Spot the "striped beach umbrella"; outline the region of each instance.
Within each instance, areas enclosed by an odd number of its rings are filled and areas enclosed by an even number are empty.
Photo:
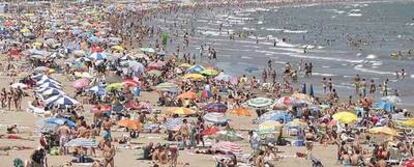
[[[208,105],[204,107],[204,111],[205,110],[209,112],[217,112],[224,113],[226,112],[228,108],[227,105],[226,105],[222,103],[212,103],[208,104]]]
[[[67,105],[65,106],[75,105],[79,103],[78,101],[72,98],[65,95],[55,95],[57,96],[53,96],[45,100],[46,104],[49,105]]]
[[[95,52],[93,53],[88,57],[95,60],[102,60],[107,59],[108,55],[106,53],[100,52]]]
[[[241,147],[237,144],[233,142],[225,141],[220,141],[222,142],[215,143],[212,147],[212,149],[219,151],[227,152],[231,152],[237,154],[241,153],[242,151]]]
[[[211,112],[213,113],[207,113],[207,114],[203,116],[203,119],[208,122],[210,122],[216,124],[222,124],[227,122],[228,120],[223,113]]]
[[[249,99],[245,104],[250,107],[255,108],[265,108],[270,106],[274,104],[274,100],[269,98],[260,97],[256,97],[258,98]]]

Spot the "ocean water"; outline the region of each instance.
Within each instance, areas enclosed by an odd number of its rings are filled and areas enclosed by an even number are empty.
[[[218,60],[210,63],[221,68],[226,72],[239,75],[243,74],[260,76],[261,72],[267,65],[267,60],[271,59],[278,72],[279,80],[285,63],[289,62],[295,66],[302,60],[306,62],[312,62],[314,69],[314,77],[301,79],[299,83],[313,83],[317,92],[322,90],[320,82],[322,77],[332,78],[340,96],[346,98],[352,94],[351,79],[357,74],[368,80],[374,79],[378,85],[387,78],[395,80],[395,72],[405,68],[408,74],[406,79],[391,82],[390,87],[399,91],[402,98],[404,106],[414,106],[414,61],[408,58],[392,59],[391,53],[402,50],[406,52],[410,49],[414,49],[414,1],[394,1],[372,1],[353,3],[338,3],[332,4],[285,6],[279,7],[275,6],[243,8],[219,8],[211,10],[191,11],[182,11],[168,15],[161,15],[157,17],[166,17],[166,22],[159,18],[154,22],[146,23],[158,26],[173,33],[183,34],[185,32],[192,34],[190,46],[185,52],[199,54],[200,45],[205,44],[214,48],[217,52]],[[235,32],[241,32],[245,33],[245,38],[233,40],[229,40],[229,35]],[[256,67],[261,70],[249,73],[244,69],[248,67]],[[352,46],[351,41],[358,42],[358,46]],[[176,46],[170,46],[170,51],[174,51]],[[277,41],[277,46],[273,47],[273,41]],[[174,23],[179,26],[173,28]],[[305,54],[303,48],[307,48]],[[259,40],[258,45],[255,40]]]

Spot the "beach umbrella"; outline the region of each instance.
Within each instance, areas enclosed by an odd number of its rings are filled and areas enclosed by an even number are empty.
[[[95,60],[103,60],[108,58],[106,57],[108,57],[106,53],[99,52],[95,52],[93,53],[88,57]]]
[[[96,105],[89,111],[92,113],[97,113],[108,112],[112,110],[112,106],[110,105]]]
[[[202,75],[200,74],[196,74],[192,73],[190,74],[186,74],[182,77],[185,79],[198,80],[202,80],[206,78]]]
[[[197,94],[193,92],[189,91],[184,93],[183,93],[177,96],[177,98],[182,99],[188,99],[192,100],[197,99]]]
[[[118,45],[114,45],[116,46],[112,46],[111,49],[115,51],[121,52],[125,50],[122,46]]]
[[[199,72],[206,70],[204,69],[206,68],[201,65],[197,65],[199,64],[195,65],[194,65],[190,67],[187,69],[187,73],[201,73]]]
[[[49,78],[45,79],[43,79],[39,81],[36,82],[36,85],[42,85],[48,83],[55,84],[53,85],[61,86],[61,84],[57,81],[53,79]]]
[[[181,118],[170,118],[172,119],[168,119],[163,125],[167,130],[176,131],[178,131],[183,123],[183,119]]]
[[[121,83],[126,87],[138,87],[139,86],[139,82],[136,81],[132,79],[126,79]]]
[[[313,100],[313,98],[309,95],[302,93],[298,93],[296,92],[292,94],[291,97],[293,97],[297,103],[303,103],[312,104]]]
[[[174,108],[169,108],[167,111],[168,113],[182,115],[184,116],[189,115],[193,115],[197,112],[193,110],[188,108],[180,107],[172,107]]]
[[[250,112],[247,108],[241,107],[239,108],[237,108],[229,111],[231,112],[229,113],[234,114],[240,116],[251,116],[251,110]]]
[[[106,86],[105,90],[107,91],[120,90],[124,88],[122,87],[124,87],[122,83],[113,83],[111,84],[107,86]]]
[[[158,77],[162,75],[162,72],[158,70],[151,70],[145,73],[149,76],[154,76]]]
[[[202,131],[202,135],[209,136],[217,134],[218,131],[219,133],[220,129],[214,126],[210,127],[209,127],[205,129]]]
[[[34,72],[41,73],[49,71],[50,68],[49,68],[45,66],[38,66],[40,67],[35,67],[37,68],[33,69]]]
[[[293,106],[298,104],[299,103],[297,99],[293,97],[288,96],[284,96],[280,98],[275,102],[278,104],[286,105],[287,106]]]
[[[191,66],[191,65],[187,63],[182,63],[184,64],[180,64],[179,67],[186,69],[190,68]]]
[[[340,112],[336,113],[332,116],[333,118],[334,119],[342,123],[347,124],[357,121],[357,115],[351,112],[343,111],[344,112]]]
[[[163,82],[165,83],[162,83],[156,86],[156,89],[159,91],[173,92],[177,92],[178,90],[178,86],[175,84],[167,82]]]
[[[92,87],[88,90],[91,92],[97,95],[102,96],[106,94],[106,91],[104,87],[100,86],[95,86],[93,87]]]
[[[287,127],[292,128],[303,128],[307,127],[307,123],[303,121],[302,121],[299,119],[294,119],[294,120],[286,124]]]
[[[34,81],[46,80],[44,79],[49,79],[49,77],[47,75],[43,74],[37,74],[32,76],[31,75],[31,79],[36,80]]]
[[[272,120],[275,121],[281,121],[285,123],[290,122],[292,119],[291,115],[289,115],[289,113],[285,111],[276,111],[278,110],[274,111],[267,112],[261,115],[255,122],[260,124],[261,123]]]
[[[45,126],[49,124],[60,126],[64,124],[65,123],[70,127],[76,127],[76,126],[75,122],[72,121],[68,119],[64,118],[46,118],[48,119],[44,119],[40,121],[39,125],[41,126]]]
[[[219,113],[213,112],[212,113],[208,113],[203,116],[203,118],[205,121],[210,122],[216,124],[223,124],[227,122],[228,120],[223,113]]]
[[[249,99],[245,104],[250,107],[255,108],[265,108],[270,106],[274,104],[274,100],[269,98],[260,97],[256,97],[258,98]]]
[[[156,62],[152,62],[148,64],[147,68],[150,69],[162,69],[165,65],[165,63],[161,61],[154,61]]]
[[[398,123],[403,126],[406,127],[414,127],[414,118],[409,119],[404,121],[399,121]]]
[[[19,31],[22,33],[30,33],[31,32],[28,28],[24,28]]]
[[[72,86],[77,89],[85,88],[85,87],[89,86],[90,82],[88,78],[82,78],[84,79],[80,79],[73,82]]]
[[[221,130],[223,131],[218,131],[215,136],[215,139],[222,141],[239,141],[243,140],[243,137],[235,131],[233,130]]]
[[[140,51],[148,53],[155,53],[155,50],[152,48],[141,48]]]
[[[79,103],[78,101],[72,98],[65,95],[57,95],[50,97],[47,99],[45,101],[47,105],[53,105],[51,104],[58,105],[67,105],[65,106],[71,105],[75,105]]]
[[[380,134],[392,136],[399,136],[398,131],[392,128],[388,127],[383,126],[385,127],[375,127],[368,130],[369,133],[374,134]]]
[[[281,131],[281,129],[283,125],[278,121],[269,120],[259,124],[259,126],[258,130],[259,134],[266,134],[278,132],[280,129]]]
[[[200,74],[208,76],[215,76],[219,74],[219,72],[217,70],[213,69],[206,69],[202,71],[201,70]]]
[[[37,91],[40,95],[44,96],[59,95],[63,95],[65,94],[62,90],[54,88],[46,87],[45,89]]]
[[[226,105],[222,103],[211,103],[207,105],[204,107],[204,111],[205,110],[209,112],[215,112],[224,113],[226,112],[228,108],[227,105]]]
[[[236,154],[240,154],[242,151],[241,147],[237,144],[233,142],[226,141],[223,141],[216,143],[212,145],[212,149],[215,150],[225,152],[227,152],[225,153],[230,152]]]
[[[139,122],[135,120],[125,119],[123,120],[118,121],[117,125],[120,126],[125,127],[130,129],[134,129],[135,130],[140,129],[142,128],[142,124]]]
[[[26,84],[21,83],[17,82],[19,83],[14,83],[9,86],[16,89],[19,88],[20,88],[24,89],[28,87]]]
[[[55,84],[50,82],[49,82],[42,84],[36,87],[41,88],[51,88],[62,89],[61,86]]]
[[[74,138],[76,139],[73,139],[66,143],[65,144],[64,146],[67,147],[79,147],[90,148],[94,148],[98,146],[98,142],[94,139],[78,138]]]

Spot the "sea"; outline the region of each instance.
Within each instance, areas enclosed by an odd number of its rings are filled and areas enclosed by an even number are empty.
[[[390,95],[397,91],[402,100],[400,105],[414,108],[414,1],[410,0],[391,0],[389,1],[374,1],[344,2],[320,4],[306,4],[274,6],[270,5],[249,7],[218,7],[213,9],[185,10],[167,14],[157,14],[153,20],[145,23],[157,27],[170,34],[171,38],[181,37],[186,33],[191,34],[189,47],[183,53],[195,54],[197,61],[203,61],[224,70],[224,72],[234,75],[245,75],[261,77],[262,72],[267,66],[267,61],[272,60],[273,65],[276,69],[280,81],[286,62],[297,68],[300,62],[313,64],[313,77],[301,77],[298,82],[298,86],[304,83],[308,85],[312,84],[317,93],[322,94],[322,78],[332,78],[335,87],[341,98],[355,97],[352,79],[357,74],[369,81],[373,79],[377,85],[381,84],[385,79],[389,79]],[[217,60],[208,60],[205,53],[200,57],[200,48],[212,47],[217,53]],[[396,73],[403,69],[407,72],[405,79],[398,79]],[[177,44],[168,44],[170,53],[176,51]],[[403,56],[395,57],[390,54],[401,52]],[[235,34],[235,40],[230,39],[230,34]],[[410,49],[413,49],[411,56],[407,55]],[[380,97],[379,92],[376,97]],[[238,34],[242,34],[240,38]]]

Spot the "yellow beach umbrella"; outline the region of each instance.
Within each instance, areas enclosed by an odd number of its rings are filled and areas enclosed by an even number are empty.
[[[351,112],[343,111],[344,112],[339,112],[333,115],[333,119],[334,119],[342,123],[348,124],[349,123],[355,122],[357,119],[357,115]]]
[[[118,90],[122,89],[124,87],[123,84],[124,83],[113,83],[109,85],[105,88],[107,91]]]
[[[185,115],[192,115],[196,113],[197,112],[188,108],[180,107],[174,107],[167,110],[167,111],[172,114]]]
[[[368,130],[369,133],[374,134],[382,134],[392,136],[399,136],[398,132],[396,132],[398,131],[392,128],[388,127],[383,126],[385,127],[375,127]]]
[[[187,69],[187,68],[191,67],[191,65],[186,63],[182,63],[184,64],[179,65],[179,67]]]
[[[31,32],[28,28],[24,28],[19,31],[22,33],[27,33]]]
[[[205,77],[203,75],[199,74],[187,74],[182,77],[185,79],[199,80],[203,80]]]
[[[282,127],[283,126],[280,122],[276,121],[272,121],[274,120],[270,121],[266,121],[260,124],[258,130],[260,134],[264,134],[275,133],[279,131]]]
[[[200,72],[200,73],[207,76],[215,76],[219,74],[219,72],[217,70],[213,69],[207,69]]]
[[[113,49],[113,50],[121,52],[125,50],[122,46],[118,45],[113,46],[111,49]]]
[[[403,126],[408,127],[414,127],[414,119],[410,119],[403,121],[399,121],[398,123]]]

